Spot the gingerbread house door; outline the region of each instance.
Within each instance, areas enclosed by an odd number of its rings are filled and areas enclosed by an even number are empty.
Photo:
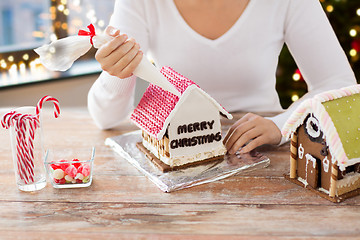
[[[319,173],[319,166],[318,162],[320,161],[310,154],[306,154],[305,156],[306,160],[306,179],[305,179],[309,186],[310,186],[313,188],[317,188],[319,185],[318,179]]]

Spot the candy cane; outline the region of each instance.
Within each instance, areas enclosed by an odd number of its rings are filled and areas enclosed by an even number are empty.
[[[34,134],[36,129],[39,125],[39,120],[35,115],[23,114],[13,111],[11,111],[3,116],[1,121],[2,127],[7,128],[13,127],[16,134],[16,156],[17,160],[16,162],[18,174],[21,179],[27,184],[34,181],[34,165],[33,161],[34,157],[33,151],[34,151],[33,141],[35,134]],[[35,124],[29,124],[29,136],[30,134],[28,141],[26,136],[27,130],[26,121],[35,122]]]
[[[16,121],[16,125],[15,123],[14,126],[16,134],[16,142],[17,162],[18,170],[20,178],[24,180],[25,184],[28,184],[31,180],[31,178],[28,169],[27,157],[26,155],[27,151],[25,142],[26,134],[26,125],[24,119],[25,115],[21,115]]]
[[[23,157],[17,160],[22,164],[17,164],[21,166],[22,174],[24,175],[23,180],[24,178],[25,183],[30,183],[34,182],[34,144],[33,144],[35,136],[36,129],[40,126],[40,123],[38,117],[34,115],[24,114],[17,121],[17,131],[19,138],[17,144],[17,149],[21,152],[20,156]],[[28,129],[26,124],[28,124]],[[27,135],[28,132],[28,137]]]
[[[23,160],[24,156],[24,154],[20,146],[19,141],[20,143],[22,136],[15,123],[14,127],[16,134],[16,160],[18,176],[27,184],[29,180],[26,173],[26,167]]]
[[[39,119],[35,116],[30,116],[28,123],[29,123],[29,136],[27,140],[27,146],[29,155],[29,159],[30,169],[32,176],[34,176],[33,169],[34,171],[34,144],[33,144],[35,136],[35,133],[37,129],[40,125]]]
[[[36,117],[32,117],[29,121],[29,132],[28,145],[30,152],[29,150],[30,156],[33,160],[34,158],[34,153],[33,155],[34,149],[34,144],[33,144],[35,137],[35,133],[37,129],[40,125],[39,119]]]
[[[18,113],[14,111],[11,111],[3,116],[1,123],[3,127],[7,129],[11,127],[14,127],[16,134],[16,140],[17,142],[16,147],[17,165],[17,169],[19,177],[26,183],[28,183],[28,179],[26,175],[25,166],[22,160],[20,159],[23,159],[24,154],[22,150],[19,146],[19,141],[21,141],[22,135],[21,137],[22,133],[18,131],[17,130],[16,123],[21,116],[23,114]]]
[[[36,117],[32,115],[27,114],[22,118],[18,118],[20,122],[23,118],[23,122],[21,124],[25,126],[24,130],[25,133],[23,141],[24,141],[24,148],[26,151],[26,164],[28,172],[30,176],[30,179],[33,183],[34,179],[34,148],[33,139],[30,138],[35,135],[35,129],[32,129],[33,125],[32,127],[31,121],[32,122],[34,118],[37,119]],[[27,128],[27,127],[27,122],[29,126],[29,128]]]
[[[2,127],[7,129],[11,127],[12,126],[14,126],[14,120],[16,120],[23,114],[18,113],[14,111],[12,111],[4,115],[1,122],[2,126]]]
[[[57,99],[52,97],[48,95],[47,95],[40,99],[36,107],[36,114],[38,117],[43,106],[44,102],[51,101],[53,102],[54,106],[54,114],[55,118],[58,118],[60,114],[60,108],[59,103]]]
[[[30,183],[34,182],[34,167],[33,148],[30,147],[28,143],[27,136],[27,122],[31,121],[32,117],[31,115],[27,114],[23,114],[18,118],[16,123],[17,141],[17,149],[20,153],[19,155],[21,156],[18,160],[24,168],[23,173],[27,182],[25,180],[25,183]]]

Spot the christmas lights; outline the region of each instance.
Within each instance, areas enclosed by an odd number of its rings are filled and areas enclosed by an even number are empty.
[[[338,0],[320,0],[324,10],[327,15],[330,22],[344,51],[346,54],[357,79],[360,81],[360,5],[360,1]],[[277,86],[282,106],[286,108],[295,100],[296,100],[307,92],[307,87],[297,66],[287,48],[285,47],[280,56],[277,78]]]
[[[36,30],[32,32],[32,37],[39,39],[46,39],[46,42],[51,42],[70,35],[76,35],[78,30],[90,22],[94,24],[97,28],[101,29],[105,28],[113,10],[115,0],[104,1],[90,0],[85,1],[77,0],[49,0],[50,4],[47,14],[46,12],[41,13],[43,19],[52,22],[51,26],[42,31]],[[39,61],[38,57],[32,49],[19,50],[15,52],[0,52],[0,86],[11,85],[21,82],[30,82],[44,79],[52,75],[52,73],[44,69],[44,68]],[[93,53],[89,53],[88,59],[93,59]]]

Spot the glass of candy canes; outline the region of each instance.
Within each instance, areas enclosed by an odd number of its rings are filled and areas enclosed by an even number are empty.
[[[57,119],[60,113],[59,103],[58,100],[50,96],[45,96],[40,99],[36,107],[23,107],[17,108],[5,114],[1,121],[2,128],[3,127],[10,130],[11,147],[15,172],[16,183],[19,189],[23,191],[36,191],[46,187],[46,177],[44,164],[43,160],[44,160],[45,153],[43,141],[43,133],[41,125],[41,110],[44,102],[50,101],[54,103],[54,114]]]

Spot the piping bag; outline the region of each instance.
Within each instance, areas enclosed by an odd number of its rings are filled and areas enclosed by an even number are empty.
[[[104,33],[97,35],[95,33],[95,27],[91,24],[86,27],[88,27],[89,31],[79,30],[78,36],[71,36],[54,41],[47,45],[44,45],[34,50],[40,57],[41,63],[48,69],[54,71],[67,71],[77,59],[89,51],[92,46],[99,48],[114,38]],[[170,92],[180,97],[180,94],[177,90],[160,72],[154,65],[150,63],[146,57],[143,57],[140,63],[133,73],[136,76],[142,79],[158,86],[165,90]]]

